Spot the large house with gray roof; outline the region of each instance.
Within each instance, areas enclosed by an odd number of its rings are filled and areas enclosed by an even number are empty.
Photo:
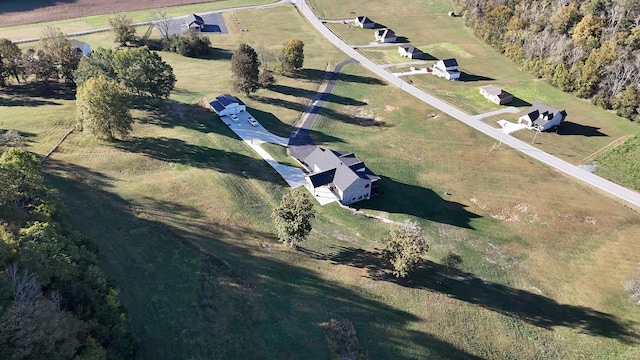
[[[326,187],[330,189],[342,203],[346,205],[370,198],[380,178],[369,169],[352,152],[342,152],[328,149],[317,146],[290,147],[290,155],[297,159],[310,173],[305,177],[305,186],[314,196],[317,188]]]

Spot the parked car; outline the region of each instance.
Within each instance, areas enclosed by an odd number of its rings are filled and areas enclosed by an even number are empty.
[[[234,122],[238,122],[239,121],[237,116],[235,114],[231,114],[230,117]]]
[[[255,127],[259,125],[259,123],[251,116],[249,116],[248,119],[247,119],[250,124]]]

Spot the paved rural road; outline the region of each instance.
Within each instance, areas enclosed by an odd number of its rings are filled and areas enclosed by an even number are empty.
[[[336,81],[343,66],[350,63],[357,62],[353,59],[349,59],[336,65],[336,66],[329,78],[325,88],[323,91],[316,95],[302,115],[298,128],[291,136],[289,140],[289,146],[313,145],[314,144],[309,132],[320,111],[329,95],[332,91]]]
[[[341,40],[322,23],[308,6],[304,0],[290,0],[296,4],[299,10],[318,31],[341,50],[362,65],[388,82],[397,86],[401,89],[441,111],[483,133],[539,161],[600,190],[640,208],[640,194],[581,169],[569,163],[559,159],[528,144],[505,134],[499,130],[484,123],[454,107],[432,96],[391,74],[362,55]]]

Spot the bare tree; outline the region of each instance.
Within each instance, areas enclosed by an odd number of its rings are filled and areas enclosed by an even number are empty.
[[[13,289],[13,296],[17,306],[20,307],[25,304],[27,304],[35,301],[40,294],[40,287],[34,274],[30,273],[26,270],[19,271],[18,264],[14,263],[6,269],[7,277]]]
[[[152,15],[151,20],[154,24],[164,39],[168,39],[170,34],[169,33],[170,28],[172,20],[169,16],[165,8],[161,8],[156,10]]]

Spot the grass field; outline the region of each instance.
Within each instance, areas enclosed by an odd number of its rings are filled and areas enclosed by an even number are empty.
[[[174,68],[179,82],[169,102],[154,114],[138,112],[132,140],[112,144],[98,143],[81,133],[72,133],[45,164],[49,179],[58,188],[76,227],[99,245],[102,262],[119,287],[141,347],[142,359],[197,358],[245,359],[250,358],[327,359],[328,350],[319,324],[331,318],[350,320],[355,326],[359,340],[372,359],[572,359],[576,358],[631,359],[640,357],[637,336],[640,311],[622,290],[621,281],[635,275],[640,258],[637,237],[640,227],[637,213],[509,149],[494,147],[497,143],[375,78],[355,63],[346,66],[313,131],[314,139],[336,150],[351,150],[381,177],[381,196],[360,204],[360,210],[395,220],[413,219],[420,223],[431,247],[424,269],[402,282],[377,276],[380,246],[389,226],[333,205],[320,208],[310,238],[299,252],[278,245],[269,218],[286,186],[279,176],[201,104],[220,93],[229,91],[229,58],[240,41],[275,54],[292,34],[305,42],[305,69],[298,78],[279,77],[277,86],[243,99],[264,127],[286,137],[308,100],[314,96],[327,66],[344,60],[344,56],[307,26],[292,6],[230,13],[249,29],[247,33],[231,27],[229,35],[213,37],[216,50],[208,59],[192,59],[161,53]],[[31,136],[28,149],[44,155],[73,122],[73,101],[4,93],[1,128],[13,128]],[[460,254],[465,261],[460,270],[446,269],[439,260],[450,251]],[[347,2],[335,2],[334,6],[350,9]],[[372,15],[381,4],[371,1]],[[425,8],[407,8],[400,15]],[[97,43],[109,41],[95,34]],[[266,146],[271,154],[281,150]]]

